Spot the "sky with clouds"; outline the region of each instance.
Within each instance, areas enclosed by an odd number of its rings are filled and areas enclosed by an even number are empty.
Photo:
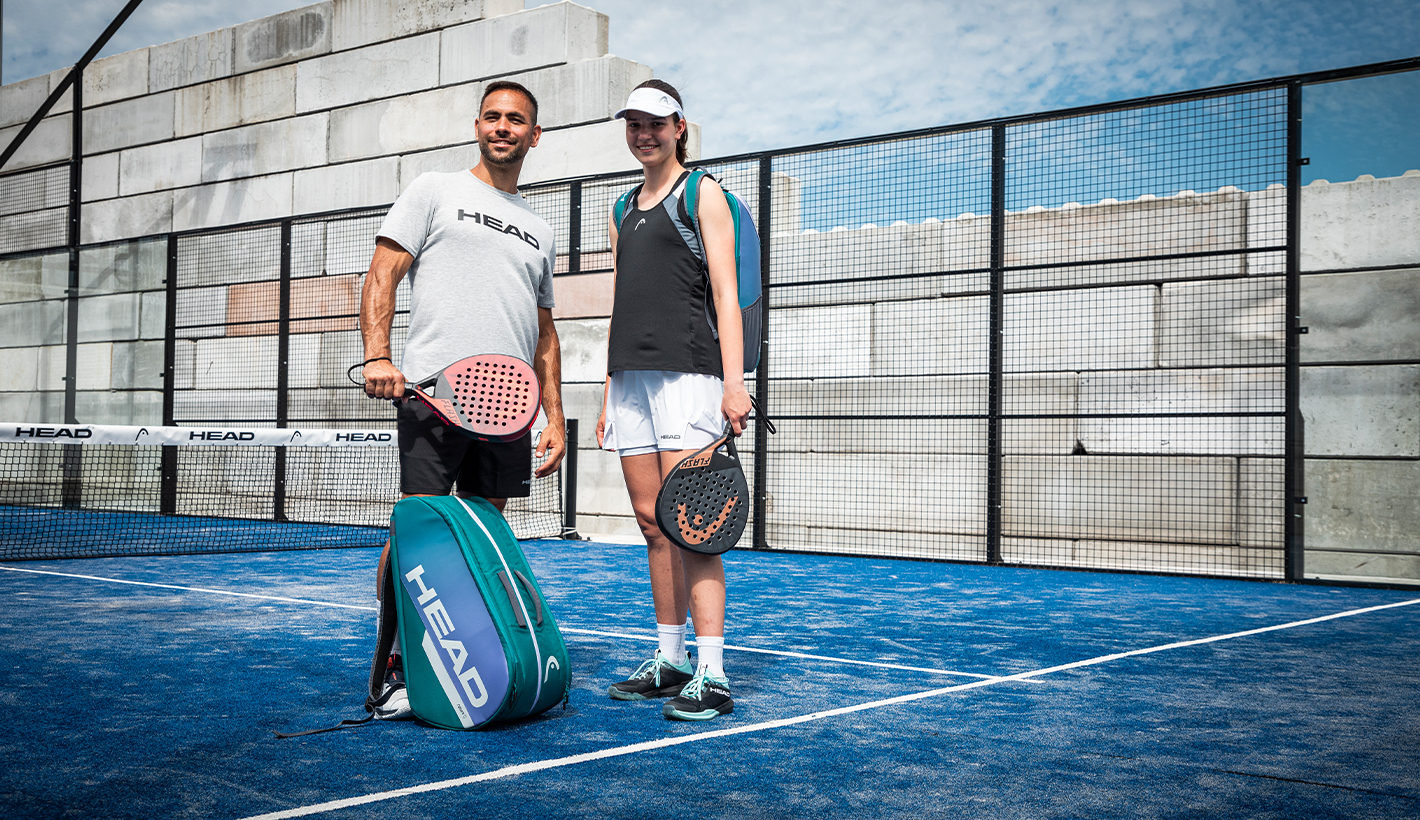
[[[586,4],[609,15],[611,52],[650,66],[684,93],[690,117],[703,125],[703,154],[711,157],[1043,111],[1312,71],[1420,56],[1420,3],[1415,0],[998,0],[990,4],[972,0],[588,0]],[[10,0],[4,3],[3,77],[7,83],[72,64],[124,4],[124,0]],[[305,5],[301,0],[146,0],[104,52],[114,53],[196,34]],[[1420,74],[1415,82],[1393,83],[1378,104],[1385,106],[1398,92],[1402,127],[1413,121],[1402,109],[1420,110]],[[1332,93],[1329,105],[1345,108],[1349,93]]]

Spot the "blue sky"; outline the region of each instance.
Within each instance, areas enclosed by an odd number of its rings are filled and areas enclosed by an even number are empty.
[[[1413,0],[1028,0],[702,0],[589,0],[587,4],[609,15],[611,53],[649,65],[683,91],[690,117],[703,125],[704,156],[711,157],[1085,105],[1296,73],[1420,56],[1420,2]],[[1420,75],[1314,88],[1308,95],[1309,178],[1349,179],[1362,172],[1389,176],[1420,165]],[[72,64],[123,5],[123,0],[10,0],[4,3],[3,77],[8,83]],[[184,37],[304,5],[300,0],[146,0],[105,52],[113,53]]]

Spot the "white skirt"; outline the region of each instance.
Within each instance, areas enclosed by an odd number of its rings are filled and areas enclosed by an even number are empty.
[[[725,424],[721,409],[724,382],[715,376],[664,371],[632,371],[613,372],[607,402],[603,449],[617,451],[622,457],[661,451],[697,450],[708,445],[721,436]]]

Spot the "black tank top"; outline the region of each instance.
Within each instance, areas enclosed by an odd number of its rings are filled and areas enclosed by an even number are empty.
[[[712,375],[723,379],[720,349],[706,318],[706,292],[708,284],[700,263],[666,210],[677,202],[671,197],[647,210],[639,209],[638,196],[631,199],[633,207],[620,226],[617,242],[617,276],[609,334],[608,371],[637,370],[659,370]]]

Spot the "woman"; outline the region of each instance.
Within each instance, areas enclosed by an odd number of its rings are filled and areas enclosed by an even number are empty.
[[[679,550],[660,532],[655,519],[655,499],[665,476],[681,459],[719,439],[727,421],[736,435],[742,433],[751,405],[740,367],[743,351],[734,257],[733,221],[723,190],[708,177],[701,182],[697,216],[709,270],[708,283],[699,259],[670,219],[685,176],[687,125],[679,92],[661,80],[649,80],[634,89],[618,118],[625,119],[627,146],[643,166],[644,182],[627,206],[621,224],[610,224],[615,272],[615,296],[609,336],[608,371],[603,410],[597,425],[598,445],[618,452],[635,516],[646,541],[659,641],[658,650],[630,678],[609,688],[611,698],[632,701],[676,695],[662,709],[668,719],[708,720],[733,711],[733,702],[723,666],[725,583],[721,557]],[[685,643],[687,607],[694,625],[700,664],[692,665]],[[713,330],[706,319],[707,285],[717,318]]]

